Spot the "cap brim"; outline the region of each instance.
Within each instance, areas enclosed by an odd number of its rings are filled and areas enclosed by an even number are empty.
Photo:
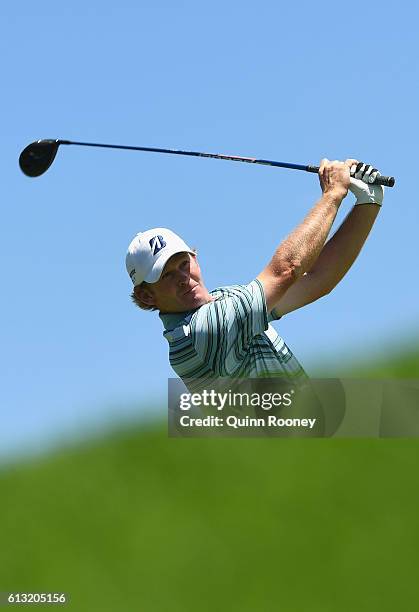
[[[144,281],[150,284],[156,283],[159,280],[165,265],[170,258],[176,254],[186,252],[195,255],[194,251],[190,250],[179,249],[175,249],[171,251],[166,251],[158,258],[149,274],[144,278]]]

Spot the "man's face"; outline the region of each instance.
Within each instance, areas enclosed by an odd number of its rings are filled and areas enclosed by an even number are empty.
[[[195,256],[188,253],[178,253],[170,258],[167,262],[165,266],[158,282],[146,285],[143,295],[149,294],[150,301],[149,305],[154,306],[163,313],[183,312],[195,309],[208,302],[212,299],[204,285],[202,280],[200,268]]]

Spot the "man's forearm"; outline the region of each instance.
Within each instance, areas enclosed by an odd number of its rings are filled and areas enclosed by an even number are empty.
[[[380,209],[380,205],[372,204],[355,205],[330,240],[324,246],[318,258],[310,271],[310,275],[315,279],[316,285],[323,292],[330,292],[341,280],[353,264],[360,252],[368,236]]]
[[[278,247],[270,263],[273,273],[280,275],[286,268],[291,271],[295,280],[312,267],[318,258],[329,233],[344,195],[339,192],[329,192],[323,194],[321,198],[310,211],[303,221]]]

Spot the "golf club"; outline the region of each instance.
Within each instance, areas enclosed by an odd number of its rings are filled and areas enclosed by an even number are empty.
[[[41,175],[48,170],[54,160],[60,145],[72,145],[118,149],[171,154],[189,156],[202,157],[243,162],[305,171],[314,173],[318,173],[320,167],[309,165],[303,165],[291,163],[237,156],[199,152],[146,147],[78,142],[66,140],[58,140],[47,139],[34,142],[27,146],[20,155],[19,160],[19,164],[21,169],[24,174],[30,177],[36,177]],[[371,183],[384,185],[389,187],[393,187],[395,183],[394,177],[378,175]]]

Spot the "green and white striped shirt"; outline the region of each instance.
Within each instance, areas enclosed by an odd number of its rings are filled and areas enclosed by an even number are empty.
[[[274,311],[268,314],[263,287],[260,281],[256,279],[247,285],[234,285],[218,288],[209,293],[215,300],[187,313],[159,314],[165,328],[164,336],[169,341],[169,360],[172,367],[191,392],[198,391],[221,377],[240,378],[280,377],[290,382],[306,380],[307,376],[300,364],[284,341],[269,323],[279,318]]]

